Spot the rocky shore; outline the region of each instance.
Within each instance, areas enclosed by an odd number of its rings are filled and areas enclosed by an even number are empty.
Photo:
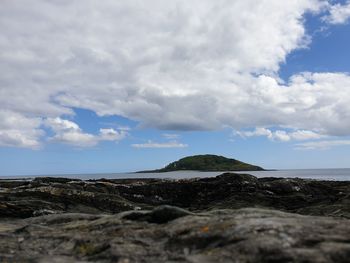
[[[322,181],[296,179],[266,178],[259,179],[251,175],[226,173],[213,178],[181,180],[147,179],[92,180],[86,181],[62,178],[37,178],[33,180],[0,180],[0,262],[192,262],[349,262],[350,254],[350,182]]]

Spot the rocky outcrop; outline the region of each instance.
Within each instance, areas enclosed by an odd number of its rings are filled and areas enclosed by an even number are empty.
[[[325,217],[304,216],[275,211],[252,208],[233,210],[218,210],[197,214],[174,207],[159,207],[152,211],[134,212],[125,212],[113,215],[70,214],[48,215],[21,220],[19,219],[0,223],[0,262],[7,262],[121,262],[153,262],[266,262],[348,262],[350,255],[350,225],[348,220]]]
[[[196,179],[190,180],[168,181],[153,182],[148,184],[138,184],[120,190],[121,196],[131,201],[145,203],[151,205],[171,204],[189,209],[195,211],[199,211],[211,209],[224,208],[236,209],[246,207],[272,208],[301,214],[312,215],[340,216],[350,218],[350,182],[318,181],[313,180],[270,178],[265,178],[259,179],[253,176],[245,174],[233,174],[228,173],[212,178]]]
[[[180,180],[148,179],[91,180],[87,181],[59,178],[37,178],[33,180],[0,180],[0,262],[84,262],[88,261],[105,262],[348,262],[350,255],[350,182],[321,181],[297,179],[265,178],[259,179],[251,175],[226,173],[214,178]]]
[[[297,179],[263,178],[259,179],[253,176],[244,174],[232,174],[228,173],[212,178],[180,180],[146,179],[100,180],[83,181],[58,178],[37,178],[32,181],[0,181],[0,217],[18,217],[23,218],[54,213],[77,212],[96,214],[101,213],[111,214],[129,210],[148,209],[161,205],[171,205],[181,207],[193,211],[206,211],[212,209],[237,209],[246,207],[271,208],[284,211],[308,215],[336,216],[350,218],[350,182],[321,181]]]

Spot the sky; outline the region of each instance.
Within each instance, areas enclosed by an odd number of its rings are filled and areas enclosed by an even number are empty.
[[[157,0],[35,0],[1,0],[0,10],[0,175],[36,175],[82,173],[115,173],[158,168],[184,156],[208,153],[222,155],[258,165],[270,169],[350,168],[350,1],[296,0],[287,1],[273,0],[175,0],[171,1]]]

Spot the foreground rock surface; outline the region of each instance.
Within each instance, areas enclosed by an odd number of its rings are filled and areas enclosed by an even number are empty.
[[[350,182],[335,182],[293,179],[265,178],[259,179],[251,175],[239,174],[224,174],[213,178],[181,180],[147,179],[101,180],[85,181],[61,178],[40,178],[30,181],[21,180],[15,181],[0,180],[0,262],[147,262],[350,262]]]
[[[194,213],[175,207],[163,206],[151,211],[137,211],[125,212],[114,215],[71,214],[47,215],[23,220],[19,219],[0,223],[0,262],[118,262],[196,262],[200,263],[211,262],[349,262],[350,254],[350,227],[349,220],[325,217],[304,216],[276,211],[250,208],[235,210],[215,210],[203,213]]]

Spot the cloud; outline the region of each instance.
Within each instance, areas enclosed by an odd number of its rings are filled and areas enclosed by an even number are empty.
[[[118,131],[115,131],[117,130],[110,128],[106,128],[108,129],[100,129],[100,131],[99,140],[106,141],[118,141],[124,139],[127,135],[128,134],[126,130],[122,129]]]
[[[9,147],[13,146],[17,147],[37,149],[41,147],[40,139],[45,133],[40,127],[41,119],[32,117],[32,118],[23,116],[25,115],[10,111],[6,111],[0,110],[0,146],[5,146]]]
[[[79,126],[75,123],[71,121],[62,119],[58,117],[56,118],[50,118],[45,121],[45,125],[53,130],[55,134],[54,136],[49,138],[50,141],[62,143],[80,147],[91,147],[96,145],[102,141],[119,141],[123,139],[127,136],[127,132],[123,130],[117,131],[111,128],[105,129],[100,129],[99,135],[88,134],[90,133],[84,133]]]
[[[74,108],[90,109],[100,116],[118,115],[137,121],[141,127],[150,127],[165,130],[210,130],[228,127],[238,130],[257,127],[289,127],[298,130],[337,136],[350,135],[350,76],[346,73],[297,73],[284,83],[278,76],[279,67],[293,50],[307,47],[312,39],[305,33],[304,18],[305,13],[324,14],[325,1],[314,0],[285,1],[275,0],[239,0],[235,1],[187,0],[164,1],[160,0],[138,1],[103,1],[81,0],[60,2],[39,0],[27,5],[22,1],[5,1],[0,6],[0,110],[25,118],[33,126],[17,127],[15,123],[1,132],[0,145],[32,147],[40,144],[44,136],[41,127],[46,119],[55,119],[74,114]],[[58,130],[52,140],[79,145],[93,146],[100,140],[120,136],[110,131],[102,131],[97,135],[86,133],[77,128]],[[273,134],[276,139],[285,140],[289,137],[306,135],[292,135],[282,131]]]
[[[277,130],[273,131],[269,129],[260,127],[252,131],[238,131],[234,134],[236,134],[244,138],[250,137],[254,137],[265,136],[269,139],[273,141],[285,141],[283,142],[295,140],[297,141],[308,140],[312,140],[324,138],[325,136],[314,132],[312,131],[304,130],[290,131],[290,132],[283,130]]]
[[[350,145],[350,140],[326,140],[324,141],[319,141],[309,142],[297,144],[295,146],[296,149],[303,150],[323,150],[333,148],[333,147],[344,146]]]
[[[148,141],[147,143],[139,144],[132,144],[131,146],[135,148],[185,148],[189,146],[186,144],[180,143],[176,141],[172,141],[163,143],[151,142],[153,141]]]
[[[177,139],[180,137],[178,134],[173,134],[165,133],[161,135],[163,136],[163,137],[167,139],[174,139],[172,140]]]
[[[343,24],[348,22],[350,17],[350,1],[348,1],[344,4],[337,4],[330,6],[329,11],[329,15],[325,16],[324,19],[327,22],[331,24]]]
[[[130,145],[135,148],[185,148],[189,145],[178,142],[178,140],[180,137],[180,135],[176,134],[165,133],[161,136],[168,140],[167,142],[154,142],[150,140],[147,143],[135,144]]]

